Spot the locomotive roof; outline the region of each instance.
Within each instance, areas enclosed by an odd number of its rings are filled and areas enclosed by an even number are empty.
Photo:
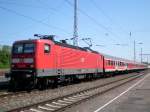
[[[119,61],[120,61],[133,62],[133,61],[122,58],[118,57],[112,56],[105,54],[103,54],[105,57],[111,59]]]
[[[20,43],[29,42],[33,42],[37,40],[38,39],[29,39],[27,40],[20,40],[13,42],[16,43]]]
[[[75,49],[83,51],[87,51],[85,52],[89,51],[93,53],[99,54],[101,53],[98,53],[98,52],[91,49],[87,47],[84,47],[84,48],[72,45],[69,44],[56,41],[54,41],[47,39],[29,39],[27,40],[21,40],[13,42],[15,43],[20,43],[29,42],[33,42],[39,40],[46,40],[54,42],[54,44],[61,46]]]
[[[56,41],[52,41],[57,45],[59,45],[65,47],[76,49],[83,51],[91,51],[93,53],[100,54],[98,52],[91,49],[87,47],[83,48],[82,47],[74,46],[69,44],[63,43]]]

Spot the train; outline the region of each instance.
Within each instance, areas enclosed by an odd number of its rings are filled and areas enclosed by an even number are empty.
[[[112,75],[120,73],[127,73],[129,72],[143,70],[147,68],[147,65],[140,63],[124,59],[111,56],[100,53],[91,49],[87,47],[83,48],[83,47],[74,46],[69,44],[64,40],[60,42],[54,40],[54,36],[52,35],[40,35],[40,38],[34,39],[22,40],[16,41],[13,43],[11,60],[11,68],[10,73],[6,76],[10,77],[10,83],[9,81],[10,88],[16,88],[19,86],[27,88],[34,88],[35,86],[39,88],[44,88],[50,85],[54,87],[58,85],[59,82],[63,83],[66,82],[70,82],[77,81],[83,79],[91,79],[95,78],[104,77],[108,75]]]

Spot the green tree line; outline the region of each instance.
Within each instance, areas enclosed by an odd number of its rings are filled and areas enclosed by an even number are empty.
[[[0,69],[3,68],[9,68],[10,67],[10,63],[11,51],[11,47],[10,46],[4,45],[5,46],[1,46],[0,49]]]

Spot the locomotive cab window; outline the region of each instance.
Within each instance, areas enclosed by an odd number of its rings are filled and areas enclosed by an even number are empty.
[[[13,46],[13,53],[17,54],[22,53],[23,53],[23,44],[17,44]]]
[[[34,47],[36,46],[32,43],[21,43],[23,44],[19,43],[21,44],[15,44],[13,47],[13,52],[14,54],[27,53],[33,53],[34,51]]]
[[[24,53],[33,53],[34,51],[35,45],[31,43],[29,44],[24,44]]]
[[[44,46],[44,53],[50,53],[50,45],[46,44]]]

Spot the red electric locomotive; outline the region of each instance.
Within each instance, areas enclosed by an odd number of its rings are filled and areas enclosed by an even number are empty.
[[[64,41],[62,42],[58,42],[54,41],[52,36],[44,36],[43,38],[32,40],[26,40],[18,41],[14,42],[12,52],[12,60],[10,78],[11,76],[10,85],[14,88],[19,85],[24,85],[27,87],[31,87],[35,85],[37,85],[40,87],[47,85],[53,82],[54,86],[60,80],[71,81],[77,79],[89,78],[91,77],[98,76],[103,73],[104,70],[103,65],[104,56],[102,55],[97,52],[90,49],[83,48],[74,46],[68,44]]]

